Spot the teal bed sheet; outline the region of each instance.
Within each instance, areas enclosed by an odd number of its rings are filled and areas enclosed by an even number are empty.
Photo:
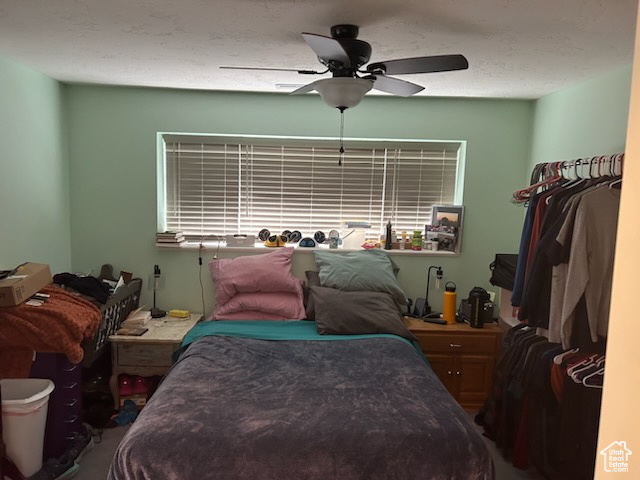
[[[204,321],[197,324],[190,330],[184,338],[179,349],[173,355],[174,363],[181,353],[193,342],[203,337],[214,335],[277,341],[288,340],[320,341],[353,340],[386,337],[405,342],[417,350],[421,357],[425,358],[417,343],[392,334],[327,335],[318,334],[315,322],[303,320],[293,321],[253,321],[237,320],[235,321]]]

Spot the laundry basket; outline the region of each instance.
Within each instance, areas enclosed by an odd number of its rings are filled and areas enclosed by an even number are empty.
[[[47,379],[4,379],[0,380],[2,395],[1,405],[3,430],[2,436],[5,443],[7,455],[14,463],[23,476],[28,477],[39,471],[42,466],[44,437],[49,397],[54,388],[54,383]]]

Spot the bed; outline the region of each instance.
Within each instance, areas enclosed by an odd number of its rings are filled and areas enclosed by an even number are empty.
[[[108,476],[109,480],[178,479],[348,480],[431,479],[491,479],[495,477],[492,458],[469,416],[461,409],[439,381],[422,355],[411,340],[392,334],[320,335],[315,321],[204,321],[193,328],[185,339],[176,362],[118,446]]]

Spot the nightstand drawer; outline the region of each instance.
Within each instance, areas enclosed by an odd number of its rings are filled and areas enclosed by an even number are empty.
[[[154,345],[132,344],[121,344],[117,346],[117,364],[121,366],[171,366],[173,349],[173,345]]]
[[[416,335],[423,351],[428,354],[437,352],[444,353],[479,354],[487,354],[489,355],[496,354],[496,339],[494,335],[469,334],[458,334],[454,335],[448,334],[432,334],[424,335],[417,333]]]

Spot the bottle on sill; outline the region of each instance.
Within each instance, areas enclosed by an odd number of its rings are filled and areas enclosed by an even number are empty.
[[[423,242],[422,234],[420,230],[414,230],[412,240],[411,250],[418,251],[422,250],[422,240]]]
[[[391,250],[392,246],[392,226],[390,220],[389,220],[386,226],[385,238],[384,249],[387,250]]]

